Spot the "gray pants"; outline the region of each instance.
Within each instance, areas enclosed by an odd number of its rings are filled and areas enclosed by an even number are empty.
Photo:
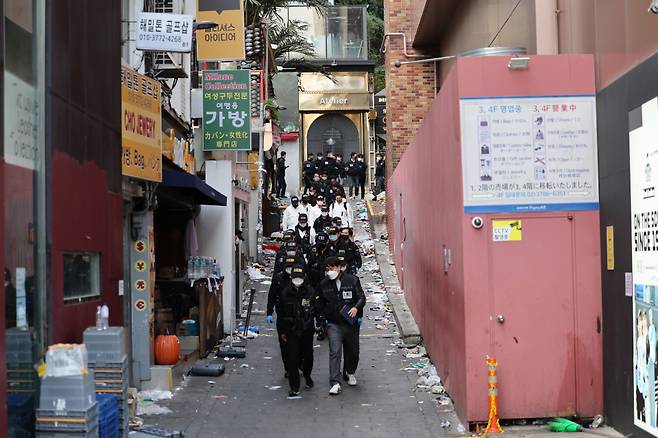
[[[358,196],[359,192],[359,176],[357,175],[348,175],[349,191],[349,196],[353,195]]]
[[[328,332],[330,355],[330,379],[331,385],[341,382],[341,362],[343,354],[343,347],[345,350],[345,356],[344,371],[349,374],[354,374],[357,368],[359,360],[359,325],[356,324],[352,326],[347,323],[328,323]]]

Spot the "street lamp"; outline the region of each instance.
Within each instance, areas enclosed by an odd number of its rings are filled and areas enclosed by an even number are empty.
[[[194,31],[199,30],[208,30],[213,29],[218,27],[219,25],[218,23],[211,21],[195,21],[193,25],[193,29]]]

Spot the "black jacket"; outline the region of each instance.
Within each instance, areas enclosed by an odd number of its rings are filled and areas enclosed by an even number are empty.
[[[325,217],[321,215],[317,217],[313,225],[313,227],[316,233],[318,233],[321,231],[325,231],[325,227],[326,228],[331,226],[331,217],[328,215]]]
[[[381,159],[383,160],[379,160],[376,162],[375,177],[384,177],[385,175],[385,160]]]
[[[281,333],[293,333],[300,335],[306,332],[314,332],[314,319],[318,312],[318,296],[314,289],[309,285],[305,283],[298,288],[290,282],[281,292],[277,306],[277,326]]]
[[[359,175],[359,162],[350,160],[345,166],[347,175],[352,176],[354,177]]]
[[[285,158],[281,157],[277,159],[276,162],[277,167],[276,172],[279,175],[285,175],[286,164],[285,163]]]
[[[303,162],[303,174],[308,178],[312,178],[314,174],[318,169],[316,164],[315,161],[307,160]]]
[[[341,323],[346,321],[340,313],[342,306],[356,307],[361,315],[366,299],[365,295],[361,286],[360,281],[357,277],[346,272],[344,272],[340,275],[341,287],[338,291],[335,280],[330,280],[326,277],[321,283],[319,289],[319,307],[321,315],[328,321],[334,323]]]
[[[341,237],[336,244],[336,248],[338,255],[342,255],[344,256],[349,269],[354,267],[360,269],[362,265],[362,260],[360,250],[356,244],[348,239],[344,240]],[[341,253],[341,250],[344,251],[344,254]]]
[[[311,285],[318,286],[325,277],[325,269],[326,265],[325,262],[328,257],[332,256],[336,256],[336,254],[328,245],[324,248],[322,248],[316,244],[309,252],[308,259],[307,271],[309,275]]]
[[[279,312],[279,304],[281,292],[289,285],[291,284],[291,279],[289,275],[284,271],[274,275],[268,293],[267,311],[266,315],[272,315],[276,309],[278,315]]]
[[[308,254],[308,252],[311,246],[311,227],[307,225],[303,238],[301,234],[300,236],[300,231],[304,232],[298,224],[294,229],[295,233],[295,241],[304,254]]]

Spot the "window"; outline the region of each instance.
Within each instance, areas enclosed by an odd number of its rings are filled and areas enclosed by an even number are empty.
[[[64,261],[64,300],[78,300],[84,298],[100,296],[101,292],[100,287],[100,253],[82,252],[68,252],[63,255]]]

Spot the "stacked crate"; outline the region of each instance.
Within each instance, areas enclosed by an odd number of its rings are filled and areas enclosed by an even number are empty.
[[[38,438],[62,438],[66,437],[83,438],[98,438],[98,405],[96,398],[93,378],[90,373],[72,376],[46,376],[42,379],[39,406],[36,412],[36,429]]]
[[[6,348],[5,353],[5,358],[7,373],[7,407],[10,427],[14,436],[22,436],[29,433],[34,423],[34,413],[39,381],[35,367],[35,357],[33,351],[33,336],[31,331],[14,328],[8,328],[5,333]]]
[[[128,437],[128,388],[129,384],[128,365],[125,342],[125,335],[123,327],[110,327],[104,330],[99,330],[94,327],[87,328],[82,336],[87,349],[89,370],[93,370],[95,382],[95,389],[97,393],[116,395],[119,408],[119,419],[120,437]]]

